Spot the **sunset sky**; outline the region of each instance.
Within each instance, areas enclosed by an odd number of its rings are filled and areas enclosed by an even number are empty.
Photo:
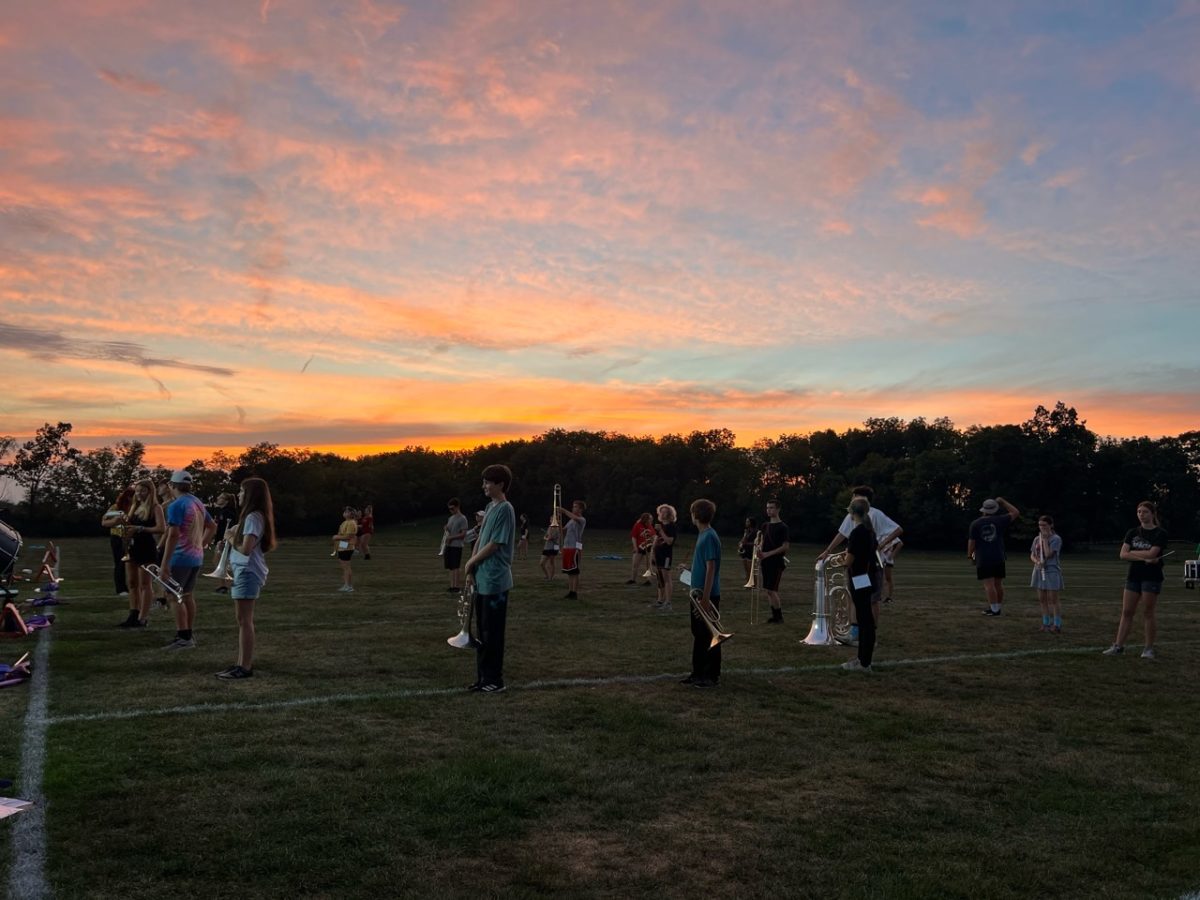
[[[870,416],[949,417],[961,426],[1027,420],[1036,405],[1067,401],[1102,435],[1177,434],[1200,425],[1200,2],[695,2],[429,2],[49,0],[8,4],[0,28],[0,433],[27,439],[42,422],[70,421],[81,449],[136,437],[166,464],[265,441],[355,455],[410,444],[449,448],[565,427],[652,434],[729,427],[745,445],[760,437],[856,424]]]

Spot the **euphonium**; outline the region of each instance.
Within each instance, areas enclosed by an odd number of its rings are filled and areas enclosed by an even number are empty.
[[[694,609],[706,624],[712,636],[709,649],[712,650],[733,636],[733,633],[725,633],[720,630],[721,623],[719,610],[710,603],[706,604],[702,602],[702,591],[694,587],[690,592],[690,598]]]
[[[475,589],[473,584],[468,584],[462,588],[459,599],[458,612],[461,632],[447,639],[447,643],[453,647],[461,649],[468,649],[478,645],[478,641],[473,638],[470,632],[470,625],[474,611]]]
[[[222,552],[216,567],[211,573],[203,573],[203,577],[211,578],[224,579],[227,577],[232,541],[224,540]]]
[[[844,636],[850,632],[850,611],[851,605],[850,592],[846,582],[846,552],[842,551],[817,561],[815,568],[814,604],[813,621],[808,635],[800,642],[807,645],[824,646],[835,643],[835,638]]]

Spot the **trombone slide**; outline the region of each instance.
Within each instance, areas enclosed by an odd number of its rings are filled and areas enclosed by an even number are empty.
[[[161,588],[165,593],[169,594],[179,603],[183,603],[183,594],[181,586],[173,577],[162,579],[160,567],[156,564],[147,564],[139,567],[150,575],[153,583]]]

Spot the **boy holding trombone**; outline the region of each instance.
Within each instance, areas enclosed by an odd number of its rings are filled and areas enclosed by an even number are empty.
[[[716,506],[711,500],[699,499],[691,504],[690,511],[693,523],[699,531],[692,562],[690,587],[693,597],[690,620],[693,639],[691,672],[681,683],[700,688],[715,688],[719,683],[721,664],[721,649],[701,611],[709,612],[719,625],[721,546],[720,539],[711,524],[715,516]]]

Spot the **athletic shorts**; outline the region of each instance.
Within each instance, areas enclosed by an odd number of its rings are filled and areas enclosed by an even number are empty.
[[[1125,583],[1125,590],[1137,593],[1146,593],[1157,594],[1161,593],[1163,585],[1163,581],[1143,581],[1139,582],[1130,580]]]
[[[451,571],[459,569],[461,567],[463,547],[451,547],[449,546],[445,548],[443,555],[444,563],[444,568]]]
[[[1002,561],[994,564],[981,564],[977,565],[976,574],[977,580],[1002,579],[1006,578],[1006,563]]]
[[[233,600],[254,600],[258,598],[264,582],[247,566],[235,566],[234,571],[234,581],[229,593]]]
[[[353,558],[354,550],[346,550],[344,551],[337,551],[337,558],[342,561],[349,561]]]
[[[785,567],[781,559],[776,562],[769,560],[765,560],[760,563],[762,578],[762,586],[764,590],[775,592],[779,590],[782,575]]]
[[[199,566],[179,568],[172,567],[171,573],[173,578],[181,585],[181,593],[186,594],[191,593],[195,586],[200,568]]]
[[[575,574],[580,571],[581,553],[577,548],[564,548],[562,551],[562,570],[564,574]]]
[[[664,557],[656,557],[654,564],[655,568],[660,570],[667,571],[671,569],[672,565],[672,557],[669,555]]]

